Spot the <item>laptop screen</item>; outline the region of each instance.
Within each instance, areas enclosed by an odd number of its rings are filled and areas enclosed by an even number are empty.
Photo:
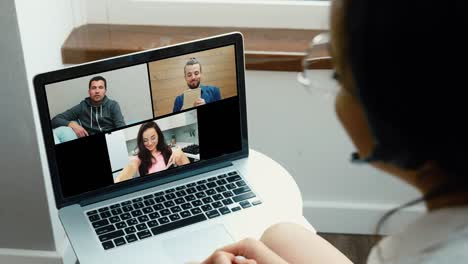
[[[53,140],[48,140],[49,167],[56,170],[55,189],[59,188],[60,198],[64,199],[106,189],[113,189],[133,183],[137,184],[149,179],[168,179],[188,170],[192,170],[212,160],[219,160],[229,154],[245,152],[246,134],[242,132],[245,121],[241,120],[241,108],[245,108],[245,101],[238,97],[244,93],[243,64],[235,43],[228,44],[210,48],[191,44],[192,52],[180,54],[188,49],[182,45],[169,50],[161,49],[138,54],[138,59],[121,57],[107,61],[103,71],[93,71],[89,74],[63,74],[70,77],[47,83],[47,77],[43,86],[48,115],[41,113],[41,119],[47,116],[47,130],[44,136]],[[77,67],[97,69],[92,63]],[[112,67],[112,60],[116,60],[116,68]],[[83,72],[78,69],[73,69],[75,73]]]

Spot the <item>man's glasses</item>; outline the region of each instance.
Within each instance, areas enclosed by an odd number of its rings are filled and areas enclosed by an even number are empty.
[[[330,65],[332,60],[329,50],[330,48],[330,34],[327,32],[323,32],[315,36],[310,43],[305,56],[302,61],[302,65],[303,71],[298,74],[297,77],[298,82],[308,89],[309,93],[316,91],[323,94],[337,94],[339,87],[335,79],[331,83],[322,77],[323,73],[317,69],[321,68],[321,65]]]

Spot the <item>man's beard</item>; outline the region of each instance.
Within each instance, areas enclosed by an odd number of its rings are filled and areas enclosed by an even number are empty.
[[[188,84],[188,87],[191,89],[195,89],[199,87],[200,83],[200,81],[197,81],[193,86],[192,83]]]

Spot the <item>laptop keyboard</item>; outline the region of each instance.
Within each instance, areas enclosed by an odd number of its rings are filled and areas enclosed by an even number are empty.
[[[157,192],[147,195],[86,212],[88,218],[105,250],[131,243],[172,230],[231,213],[257,205],[261,202],[237,173],[233,171],[228,173]]]

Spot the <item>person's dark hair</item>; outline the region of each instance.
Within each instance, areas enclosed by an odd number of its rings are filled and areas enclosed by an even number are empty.
[[[429,161],[434,162],[447,176],[445,182],[420,199],[410,202],[402,207],[450,193],[457,192],[468,192],[468,127],[464,123],[466,116],[466,70],[460,63],[465,63],[468,56],[468,42],[463,35],[468,25],[467,6],[464,0],[453,1],[445,3],[438,1],[409,1],[404,3],[392,1],[348,0],[345,5],[345,56],[350,64],[354,82],[356,95],[364,108],[376,145],[371,155],[365,158],[370,161],[382,161],[407,169],[420,169]],[[422,174],[420,180],[424,182],[426,174]]]
[[[195,58],[193,57],[189,59],[186,63],[184,67],[184,76],[186,73],[186,68],[187,66],[199,64],[200,68],[200,72],[202,72],[202,66],[198,60]]]
[[[171,148],[166,144],[164,136],[161,130],[155,122],[151,121],[143,124],[140,128],[138,132],[137,139],[138,152],[138,156],[141,161],[139,168],[139,172],[140,176],[144,176],[144,175],[148,174],[149,168],[157,161],[152,155],[150,151],[146,149],[143,139],[143,134],[147,129],[154,128],[156,131],[158,138],[158,143],[156,147],[157,150],[160,151],[163,156],[165,163],[167,164],[169,159],[172,154]]]
[[[88,89],[92,88],[91,87],[91,83],[94,81],[102,81],[104,82],[104,86],[107,91],[107,83],[105,78],[101,76],[96,76],[92,78],[89,81]]]

